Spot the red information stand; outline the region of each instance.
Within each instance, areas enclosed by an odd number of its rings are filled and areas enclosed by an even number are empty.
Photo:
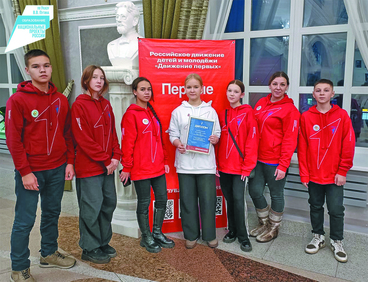
[[[226,97],[226,87],[229,82],[234,79],[235,67],[235,41],[229,40],[214,41],[210,40],[183,40],[161,39],[147,39],[141,38],[139,42],[139,75],[147,78],[151,81],[154,95],[153,105],[161,121],[164,131],[168,129],[172,111],[181,104],[182,100],[188,100],[185,94],[184,80],[189,73],[197,73],[202,77],[204,85],[204,93],[200,96],[204,102],[213,101],[212,105],[218,113],[230,105]],[[178,179],[174,165],[175,149],[169,140],[168,134],[164,134],[163,140],[169,155],[170,174],[166,174],[168,194],[168,206],[163,228],[163,232],[176,232],[181,231],[179,192]],[[223,227],[227,225],[225,201],[220,188],[219,181],[217,181],[216,227]],[[150,222],[152,225],[153,205],[154,198],[152,191],[151,195],[152,199],[150,209]]]

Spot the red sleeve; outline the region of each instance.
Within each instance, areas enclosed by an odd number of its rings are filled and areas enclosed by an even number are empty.
[[[302,183],[309,183],[309,173],[307,157],[308,147],[308,137],[306,132],[305,121],[304,115],[302,115],[300,121],[299,135],[298,146],[297,154],[298,156],[299,170],[300,178]]]
[[[219,166],[219,162],[220,146],[220,140],[214,147],[215,156],[216,162],[216,170],[218,170]],[[220,139],[224,137],[222,137],[222,129],[225,123],[224,120],[225,114],[225,110],[224,110],[218,114],[219,123],[221,131]]]
[[[166,148],[166,146],[165,146],[161,135],[161,141],[163,150],[164,158],[164,165],[168,165],[169,164],[168,161],[168,154]]]
[[[293,154],[296,148],[297,144],[298,133],[300,114],[298,110],[294,106],[290,109],[283,109],[290,111],[284,118],[282,122],[283,124],[283,137],[281,151],[281,155],[279,160],[279,164],[277,168],[278,169],[285,172],[288,168]]]
[[[112,144],[112,154],[113,152],[112,159],[118,160],[120,162],[122,154],[119,143],[116,131],[115,122],[115,118],[114,114],[112,110],[111,103],[110,105],[112,120],[112,135],[113,139]]]
[[[30,165],[28,161],[26,152],[24,147],[22,133],[23,135],[23,129],[24,123],[23,112],[20,104],[10,97],[6,105],[5,126],[6,140],[7,146],[12,156],[14,164],[16,169],[20,172],[21,176],[24,176],[32,172]]]
[[[93,160],[97,162],[103,162],[106,167],[111,163],[111,159],[110,155],[106,153],[100,145],[94,140],[92,132],[88,124],[82,105],[78,103],[74,103],[72,107],[72,132],[75,140],[78,145],[85,153],[87,155]]]
[[[345,116],[343,118],[344,122],[343,129],[343,138],[342,145],[340,162],[339,167],[337,174],[344,176],[346,176],[347,173],[349,169],[353,166],[353,162],[355,147],[355,134],[353,129],[351,120],[345,111],[344,113]]]
[[[246,131],[247,135],[246,137],[246,141],[244,145],[244,159],[241,165],[242,173],[242,175],[249,176],[252,170],[256,166],[257,162],[258,145],[259,141],[258,129],[258,125],[256,120],[254,116],[253,110],[249,110],[247,114],[246,120],[247,122],[246,126],[247,130]]]
[[[67,114],[65,121],[64,130],[64,138],[66,143],[67,149],[67,164],[74,164],[75,158],[75,150],[72,137],[71,118],[71,110],[70,112],[68,101],[66,106],[67,106],[68,111]]]
[[[135,119],[134,114],[128,111],[124,115],[122,119],[121,126],[122,136],[121,141],[122,139],[122,159],[121,163],[123,167],[123,171],[126,172],[130,172],[133,166],[133,152],[135,145],[135,144],[137,137],[137,128]]]

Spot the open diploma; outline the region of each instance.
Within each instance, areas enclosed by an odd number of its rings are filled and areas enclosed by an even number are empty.
[[[210,144],[209,137],[213,134],[214,124],[215,120],[209,120],[196,117],[190,117],[189,122],[189,126],[186,150],[189,151],[198,153],[209,154],[210,150]]]

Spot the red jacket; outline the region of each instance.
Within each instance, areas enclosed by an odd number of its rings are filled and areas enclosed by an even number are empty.
[[[167,155],[162,143],[160,127],[158,122],[149,108],[145,109],[135,104],[131,104],[122,118],[121,126],[122,130],[122,150],[123,154],[122,158],[123,172],[130,172],[132,180],[139,180],[157,177],[165,173],[164,165],[167,164]]]
[[[111,159],[121,160],[121,153],[115,127],[115,120],[111,105],[109,101],[102,97],[97,100],[92,98],[86,94],[80,94],[72,106],[72,128],[73,134],[76,144],[76,154],[75,171],[78,178],[90,177],[102,174],[107,171],[106,167],[111,163]]]
[[[66,97],[62,94],[58,92],[54,84],[49,83],[49,91],[45,93],[34,86],[31,81],[24,81],[18,85],[17,92],[10,97],[7,102],[6,107],[5,128],[6,126],[6,142],[14,162],[15,168],[24,176],[34,171],[40,171],[53,169],[60,166],[66,162],[69,164],[74,164],[74,148],[71,134],[69,105]]]
[[[286,171],[290,164],[291,158],[297,145],[298,130],[300,114],[294,105],[292,99],[286,94],[282,100],[273,103],[270,101],[271,93],[267,96],[259,100],[255,106],[254,110],[256,119],[258,123],[260,138],[258,153],[258,160],[264,163],[278,165],[277,169],[286,172]]]
[[[258,129],[252,108],[248,105],[241,105],[235,108],[227,108],[227,120],[228,126],[226,126],[225,119],[225,111],[221,112],[219,116],[219,120],[221,128],[221,137],[217,147],[217,166],[218,170],[225,173],[249,176],[250,173],[257,163],[258,139]],[[239,152],[235,146],[227,128],[230,129],[244,157],[244,161],[240,156]]]
[[[302,114],[301,118],[298,149],[298,158],[301,181],[307,183],[310,181],[320,184],[333,184],[336,173],[345,177],[348,171],[352,167],[355,147],[355,136],[351,121],[346,111],[335,105],[334,105],[328,112],[324,114],[318,111],[315,105]]]

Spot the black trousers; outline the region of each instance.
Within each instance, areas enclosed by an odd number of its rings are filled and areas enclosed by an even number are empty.
[[[343,240],[344,218],[343,192],[343,186],[338,186],[335,184],[329,184],[325,185],[319,184],[313,182],[309,182],[308,186],[310,210],[310,216],[312,227],[312,232],[316,234],[324,235],[325,234],[323,226],[324,224],[324,204],[326,199],[327,207],[330,219],[330,238],[333,240]]]
[[[229,174],[220,172],[220,180],[221,188],[227,202],[227,211],[228,227],[230,231],[234,232],[237,236],[239,241],[241,242],[248,239],[248,235],[246,227],[245,216],[245,200],[244,196],[245,192],[245,181],[241,181],[241,175]]]
[[[142,180],[134,181],[134,184],[137,195],[138,200],[137,209],[137,214],[148,214],[148,209],[151,201],[150,197],[151,193],[151,186],[153,190],[155,197],[155,209],[166,209],[167,199],[167,194],[166,179],[164,173],[163,175],[156,177]]]
[[[180,202],[180,211],[182,227],[185,239],[192,241],[198,239],[200,236],[200,223],[202,227],[202,239],[205,241],[213,241],[216,237],[216,221],[215,217],[216,205],[216,189],[215,174],[186,174],[178,173],[179,182]]]

